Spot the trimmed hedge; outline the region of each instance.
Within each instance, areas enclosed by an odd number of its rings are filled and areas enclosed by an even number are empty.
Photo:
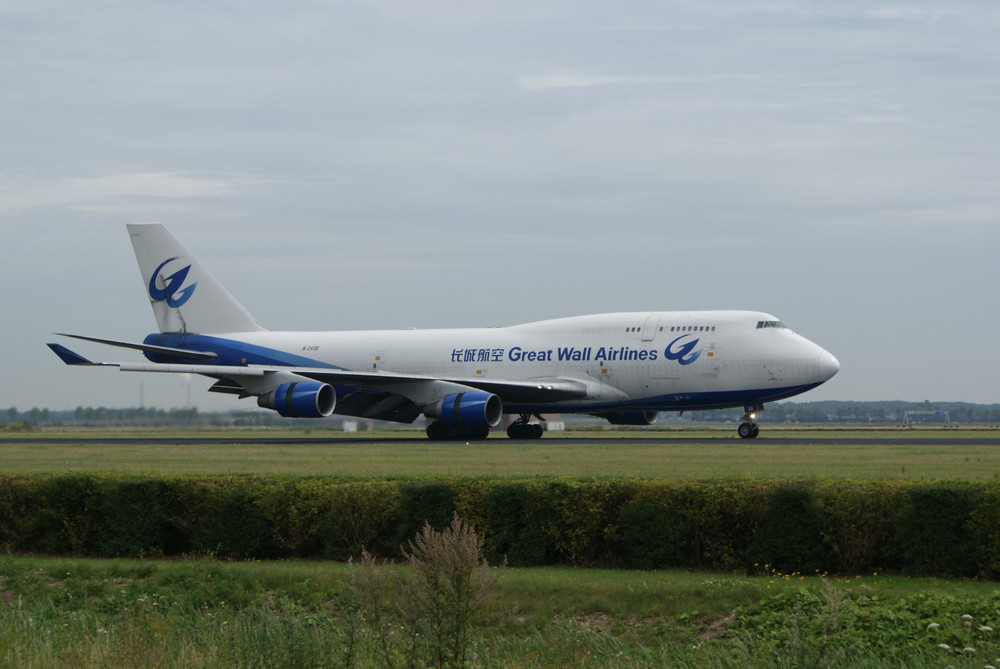
[[[915,575],[1000,579],[1000,483],[796,480],[585,480],[569,479],[481,480],[475,479],[351,480],[293,477],[149,477],[72,474],[0,476],[0,551],[118,557],[205,554],[232,559],[297,557],[345,560],[357,556],[363,547],[378,555],[395,557],[426,521],[442,529],[457,512],[483,536],[490,561],[505,560],[513,566],[566,565],[648,569],[673,568],[761,571],[764,565],[781,572],[858,574],[887,569]]]

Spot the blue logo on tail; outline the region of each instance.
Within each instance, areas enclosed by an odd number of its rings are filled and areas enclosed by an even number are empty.
[[[197,282],[185,287],[181,288],[191,268],[191,265],[186,266],[173,274],[163,279],[164,287],[159,289],[156,285],[156,281],[161,271],[168,264],[178,258],[174,257],[166,260],[157,267],[150,280],[148,288],[149,294],[154,302],[165,301],[171,308],[178,308],[188,301],[195,290]]]
[[[696,361],[702,353],[702,348],[696,351],[692,350],[698,345],[700,339],[695,339],[686,342],[675,349],[674,346],[682,339],[691,335],[684,334],[669,343],[664,352],[664,357],[669,360],[673,360],[682,365],[688,365]]]

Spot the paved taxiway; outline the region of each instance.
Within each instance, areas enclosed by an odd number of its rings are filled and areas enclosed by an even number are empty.
[[[881,437],[770,437],[764,432],[755,440],[741,440],[734,432],[732,437],[619,437],[615,436],[578,438],[574,437],[542,437],[543,440],[556,444],[569,444],[580,445],[597,443],[626,446],[630,444],[712,444],[740,442],[752,447],[754,443],[764,443],[772,445],[881,445],[1000,446],[1000,430],[995,436],[942,438],[915,436]],[[96,443],[126,445],[220,445],[224,444],[253,445],[269,444],[284,445],[358,444],[366,442],[405,445],[428,442],[423,438],[317,437],[187,437],[165,438],[125,437],[60,437],[56,438],[36,437],[10,438],[0,438],[0,445],[33,443],[55,445],[66,445]],[[498,434],[490,439],[508,439]],[[537,440],[522,440],[533,444]],[[444,441],[439,444],[458,443]]]

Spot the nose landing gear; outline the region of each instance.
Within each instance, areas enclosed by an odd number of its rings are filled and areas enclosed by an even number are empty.
[[[740,423],[737,430],[739,436],[744,439],[752,439],[758,437],[760,430],[759,425],[757,422],[757,414],[765,409],[762,404],[756,405],[745,405],[745,414],[743,417],[744,422]]]

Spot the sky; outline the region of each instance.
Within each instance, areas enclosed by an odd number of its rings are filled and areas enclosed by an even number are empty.
[[[490,326],[598,312],[689,309],[753,309],[770,313],[839,357],[842,371],[830,382],[796,400],[1000,401],[1000,262],[1000,8],[993,2],[646,1],[320,2],[150,2],[43,0],[0,4],[0,360],[0,407],[71,409],[77,406],[247,408],[252,404],[205,393],[208,379],[65,367],[45,346],[57,331],[137,341],[155,328],[124,224],[159,220],[268,328],[304,330]],[[132,360],[134,353],[78,342],[70,346],[95,359]]]

